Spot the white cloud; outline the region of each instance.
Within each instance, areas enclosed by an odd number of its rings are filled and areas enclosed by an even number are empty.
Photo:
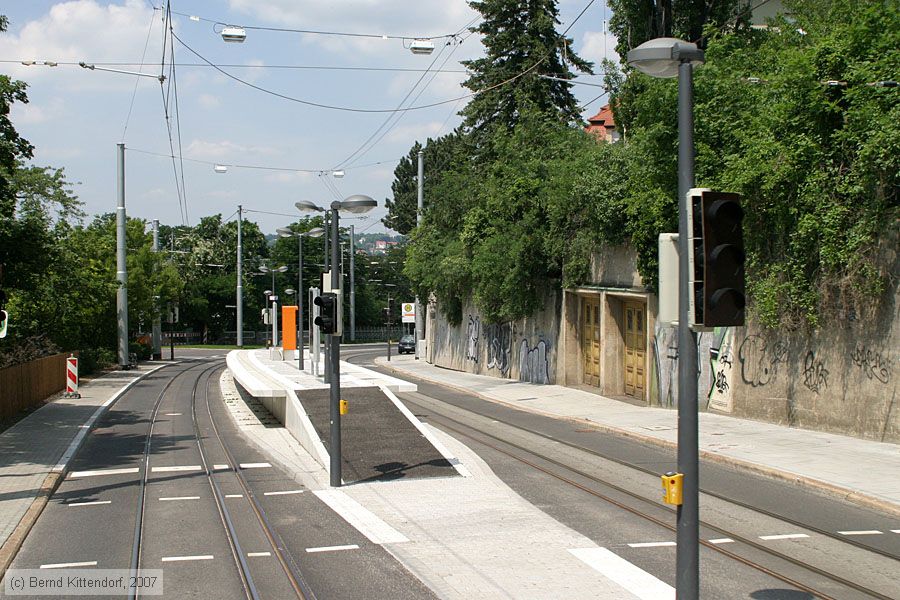
[[[81,61],[94,62],[133,60],[137,62],[142,54],[153,12],[147,3],[139,0],[127,0],[122,4],[101,5],[96,0],[75,0],[56,4],[42,18],[25,23],[16,34],[7,33],[0,38],[0,56],[20,60],[55,61],[60,63]],[[85,89],[134,86],[132,77],[117,74],[84,71],[77,66],[64,65],[54,68],[43,66],[28,66],[13,64],[9,70],[11,76],[32,81],[51,78],[56,82],[65,77],[70,88]],[[158,36],[152,36],[148,48],[148,56],[158,56],[153,44],[159,45]],[[159,32],[159,24],[154,22],[154,29]]]
[[[278,172],[268,172],[263,178],[264,181],[271,183],[291,183],[311,180],[313,174],[306,172],[301,172],[282,171]]]
[[[434,121],[429,122],[405,125],[398,126],[392,129],[386,137],[388,141],[395,142],[404,142],[411,146],[417,140],[424,142],[426,138],[435,136],[441,130],[442,122]]]
[[[229,141],[210,141],[194,139],[185,147],[184,156],[189,158],[211,160],[223,160],[228,159],[229,162],[246,162],[248,155],[267,156],[279,155],[280,151],[268,146],[248,146]]]
[[[11,111],[12,121],[18,125],[28,125],[45,123],[56,119],[63,115],[65,111],[65,103],[59,98],[53,98],[44,105],[38,105],[34,103],[24,104],[17,103],[12,106]]]
[[[221,103],[218,97],[208,94],[200,94],[197,98],[198,104],[203,108],[207,110],[212,109],[219,107]]]
[[[608,58],[617,63],[620,61],[615,49],[617,42],[616,37],[610,34],[599,31],[586,31],[582,37],[582,46],[579,52],[580,56],[585,59],[594,62],[595,66],[598,67],[603,58]]]

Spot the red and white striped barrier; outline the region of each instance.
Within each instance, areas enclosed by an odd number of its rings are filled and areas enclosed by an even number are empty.
[[[66,363],[67,367],[66,372],[66,388],[65,397],[81,398],[80,394],[78,391],[78,358],[71,354],[67,359]]]

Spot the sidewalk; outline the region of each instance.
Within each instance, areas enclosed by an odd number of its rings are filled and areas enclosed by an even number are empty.
[[[701,412],[699,416],[699,441],[701,458],[729,464],[810,487],[874,509],[900,516],[900,446],[838,435]],[[396,356],[389,362],[380,357],[374,362],[402,376],[407,375],[475,394],[487,400],[556,418],[569,419],[615,433],[674,448],[677,440],[677,410],[635,406],[589,392],[556,385],[538,385],[443,369],[411,356]]]
[[[0,434],[0,578],[66,470],[67,465],[93,423],[122,392],[155,369],[169,363],[143,363],[131,371],[116,371],[82,384],[79,389],[82,398],[61,398],[45,405]]]

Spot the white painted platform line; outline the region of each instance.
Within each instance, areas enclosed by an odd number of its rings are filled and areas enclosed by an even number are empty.
[[[729,538],[718,538],[716,539],[712,539],[708,540],[710,543],[715,544],[733,543],[734,541],[733,539]]]
[[[152,467],[151,470],[153,472],[180,472],[199,471],[203,468],[199,465],[184,465],[182,466],[172,466]]]
[[[878,530],[853,530],[849,531],[838,531],[839,534],[847,536],[870,535],[883,535],[883,532]]]
[[[675,589],[654,576],[605,548],[593,548],[569,549],[568,551],[580,560],[632,594],[640,600],[676,600]]]
[[[267,557],[271,556],[271,552],[250,552],[246,555],[249,557]]]
[[[406,537],[357,502],[345,493],[339,490],[318,490],[313,493],[347,522],[358,530],[375,544],[401,543],[410,541]]]
[[[84,567],[95,566],[98,564],[97,561],[88,561],[84,562],[60,563],[54,564],[50,564],[40,565],[39,569],[48,569],[69,568]]]
[[[760,539],[765,540],[773,540],[794,539],[807,538],[810,536],[806,534],[783,534],[779,535],[775,535],[759,536]]]
[[[69,479],[109,475],[132,474],[137,473],[141,470],[138,468],[120,468],[118,469],[107,469],[84,471],[74,471],[69,473],[68,477]]]
[[[269,462],[261,462],[259,463],[240,463],[239,467],[243,469],[262,468],[268,468],[272,466]]]
[[[280,491],[264,492],[264,496],[290,495],[304,493],[304,490],[286,490],[284,491]]]
[[[652,542],[636,543],[632,543],[626,544],[630,547],[635,548],[665,547],[676,546],[676,542],[672,541],[666,541],[664,542]]]
[[[325,547],[321,547],[307,548],[306,551],[308,553],[313,553],[328,552],[348,550],[358,549],[360,547],[354,543],[349,545],[331,546]]]
[[[198,496],[185,496],[181,497],[160,497],[158,501],[169,501],[190,500],[197,500],[201,498]]]
[[[207,560],[211,560],[215,557],[212,555],[198,555],[194,556],[177,556],[163,557],[161,562],[175,562],[186,561]]]
[[[111,504],[111,501],[108,500],[104,501],[97,501],[75,502],[66,504],[66,506],[72,507],[83,506],[106,505]]]

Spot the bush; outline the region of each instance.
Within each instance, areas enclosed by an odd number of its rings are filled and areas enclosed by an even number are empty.
[[[88,348],[80,351],[79,370],[79,374],[82,376],[93,373],[98,370],[103,369],[115,364],[116,360],[116,356],[114,352],[106,348]]]

